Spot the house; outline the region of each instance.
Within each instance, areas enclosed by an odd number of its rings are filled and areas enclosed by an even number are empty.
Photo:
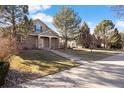
[[[73,48],[77,47],[77,43],[76,40],[70,40],[72,41],[68,41],[67,44],[67,48]],[[59,41],[60,45],[59,44],[60,48],[64,48],[65,46],[65,39],[64,41],[61,37],[60,39],[60,43]]]
[[[54,49],[59,48],[59,36],[56,32],[51,29],[45,24],[40,20],[38,18],[37,20],[33,20],[33,22],[34,32],[28,35],[26,39],[24,40],[22,46],[24,47],[22,48],[33,49],[44,49],[42,48],[49,49]]]

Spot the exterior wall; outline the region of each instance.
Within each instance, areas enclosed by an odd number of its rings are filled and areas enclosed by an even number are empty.
[[[77,46],[77,45],[76,41],[72,40],[74,41],[68,41],[67,47],[68,46],[70,48],[78,47]]]
[[[33,36],[28,36],[24,42],[23,41],[22,47],[25,48],[30,49],[37,48],[37,37]]]
[[[42,31],[44,32],[48,30],[47,26],[43,24],[41,25],[42,27]]]
[[[54,49],[59,48],[59,42],[58,38],[51,38],[51,48]]]
[[[73,41],[68,41],[67,44],[68,49],[69,48],[73,48],[78,47],[77,43],[74,39]],[[60,47],[59,45],[60,48],[64,48],[64,42],[65,44],[64,40],[61,39],[58,43],[59,43]]]

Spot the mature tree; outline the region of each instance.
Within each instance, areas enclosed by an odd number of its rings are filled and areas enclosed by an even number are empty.
[[[121,32],[120,35],[121,35],[122,47],[124,51],[124,33]]]
[[[14,37],[16,35],[17,31],[16,29],[18,24],[20,24],[24,19],[24,18],[28,13],[28,6],[26,5],[3,5],[1,6],[0,7],[0,23],[3,25],[8,25],[12,27],[12,31],[11,29],[12,32],[11,33]]]
[[[121,35],[121,39],[124,43],[124,33],[121,32],[120,35]]]
[[[79,31],[78,40],[81,45],[86,48],[89,48],[90,46],[90,40],[91,36],[90,33],[90,29],[87,24],[88,23],[84,22],[80,30]]]
[[[113,6],[111,7],[112,11],[114,11],[116,14],[118,18],[123,19],[124,17],[124,5],[115,5],[117,6]],[[124,39],[124,35],[123,37],[124,34],[122,33],[120,33],[122,41],[123,43]],[[121,44],[124,46],[124,43]],[[123,47],[123,49],[124,49],[124,48]]]
[[[64,7],[60,9],[56,14],[53,19],[53,23],[56,28],[57,28],[65,42],[65,48],[67,48],[67,44],[68,40],[70,40],[74,39],[75,35],[75,33],[79,30],[79,26],[81,22],[81,18],[79,17],[77,13],[75,13],[73,9],[68,7]]]
[[[17,25],[18,36],[22,38],[26,38],[28,35],[29,34],[34,31],[33,27],[33,23],[32,19],[30,19],[26,16],[25,15],[24,20],[21,24]]]
[[[101,37],[103,39],[104,47],[105,48],[106,43],[107,35],[109,32],[108,33],[109,30],[114,28],[114,26],[115,26],[111,20],[104,20],[100,22],[96,27],[94,31],[94,34]]]
[[[111,47],[115,48],[119,48],[121,43],[121,37],[117,28],[114,28],[116,29],[112,32],[111,32],[110,36],[110,40],[109,38],[111,45]]]

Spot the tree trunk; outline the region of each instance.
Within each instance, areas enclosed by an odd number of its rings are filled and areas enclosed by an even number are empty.
[[[16,27],[15,16],[15,12],[13,8],[12,13],[12,26],[13,24],[12,30],[12,34],[11,32],[12,36],[14,36],[15,38],[16,34]]]
[[[105,48],[105,37],[104,39],[104,50]]]
[[[64,45],[65,49],[67,49],[67,45],[68,39],[65,39],[65,47]]]
[[[104,45],[104,50],[105,48],[105,43],[106,45],[105,41],[106,37],[105,39],[105,29],[103,27],[104,37],[103,43]]]

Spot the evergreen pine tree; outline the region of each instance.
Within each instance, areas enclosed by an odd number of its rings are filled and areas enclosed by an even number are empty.
[[[89,48],[90,46],[90,39],[91,35],[90,34],[90,30],[86,22],[84,22],[80,30],[79,31],[79,40],[78,38],[80,45],[81,43],[82,47]]]
[[[120,48],[121,38],[120,34],[119,33],[117,28],[115,28],[115,29],[112,33],[111,31],[110,39],[111,47],[114,48]]]

